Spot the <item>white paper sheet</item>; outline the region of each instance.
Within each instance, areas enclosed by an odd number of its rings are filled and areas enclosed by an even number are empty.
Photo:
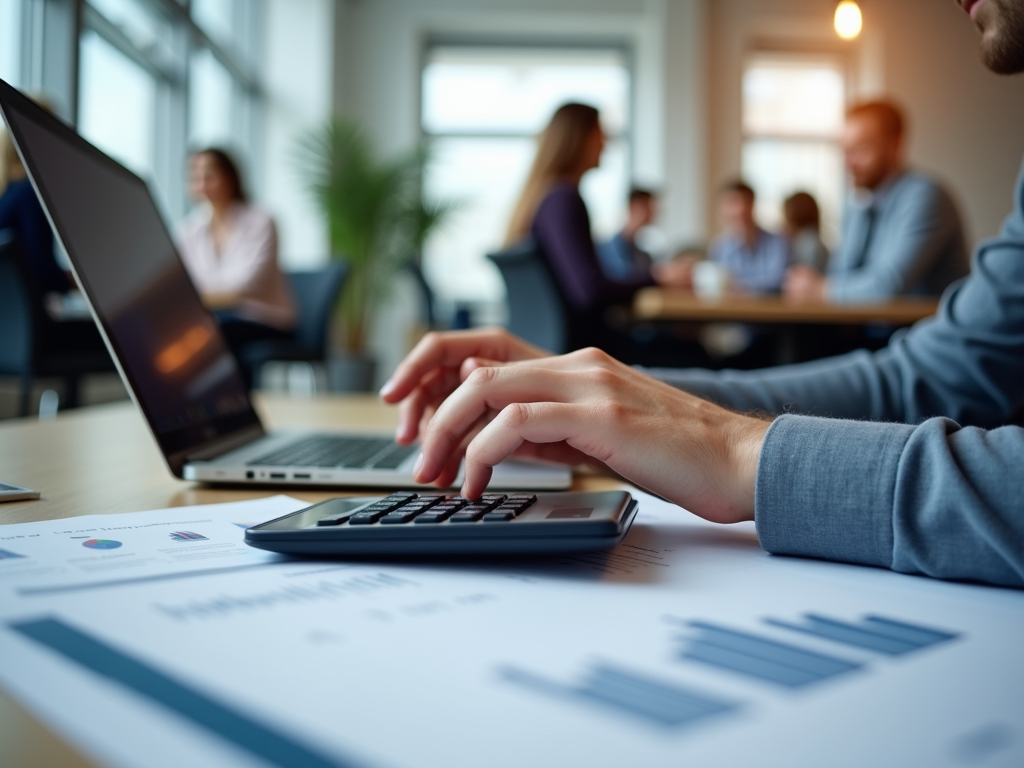
[[[246,546],[241,532],[247,527],[306,507],[309,503],[281,495],[258,500],[156,510],[131,514],[91,515],[48,521],[0,526],[0,590],[9,590],[19,594],[87,590],[94,587],[149,580],[169,575],[248,567],[282,559],[274,554]]]
[[[262,761],[224,727],[173,714],[157,693],[140,693],[92,660],[75,659],[31,633],[68,635],[76,648],[97,646],[156,673],[164,689],[184,690],[272,733],[278,741],[324,759],[318,765],[434,766],[925,765],[1024,765],[1024,667],[1019,654],[1024,625],[1024,592],[946,583],[873,569],[769,556],[759,549],[752,526],[717,527],[641,493],[641,513],[626,541],[611,553],[492,564],[420,565],[286,561],[241,570],[110,584],[80,590],[10,591],[0,601],[0,683],[101,762],[121,766],[283,765],[266,750]],[[862,627],[865,616],[878,616],[950,635],[898,656],[778,625],[806,625],[808,613]],[[714,633],[724,629],[756,636],[731,658]],[[193,508],[179,522],[206,517],[209,508]],[[715,664],[695,659],[708,652],[720,654]],[[815,678],[796,686],[790,674]],[[241,541],[240,527],[223,533]]]

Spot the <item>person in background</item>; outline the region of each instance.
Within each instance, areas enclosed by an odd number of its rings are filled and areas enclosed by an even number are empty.
[[[651,190],[634,187],[628,193],[628,211],[626,225],[615,237],[600,245],[597,251],[604,273],[609,279],[619,281],[643,280],[649,278],[653,263],[652,256],[637,245],[636,238],[639,231],[653,222],[657,214],[657,199]]]
[[[0,131],[0,229],[12,233],[19,244],[31,268],[38,290],[41,294],[54,293],[65,293],[73,287],[73,280],[57,263],[54,250],[55,242],[50,225],[12,142],[5,131]]]
[[[602,270],[592,235],[589,214],[579,191],[580,180],[590,170],[598,167],[605,142],[598,111],[592,106],[568,102],[558,108],[539,138],[536,155],[510,220],[505,245],[511,248],[531,236],[544,254],[566,299],[574,310],[595,331],[588,343],[606,347],[609,337],[601,327],[605,311],[613,305],[630,302],[638,289],[656,283],[650,272],[624,280],[611,280]],[[658,282],[671,284],[672,273],[659,274]]]
[[[820,237],[820,214],[817,202],[811,194],[801,191],[790,195],[783,203],[784,232],[790,244],[790,260],[792,264],[805,265],[824,274],[829,260],[829,251]]]
[[[754,217],[755,191],[740,179],[724,184],[719,194],[719,210],[726,229],[709,244],[708,259],[728,270],[732,289],[736,292],[755,295],[778,293],[788,266],[789,250],[787,242],[782,236],[768,232],[758,225]]]
[[[786,276],[784,294],[795,301],[865,302],[886,300],[899,295],[937,296],[950,284],[968,273],[968,255],[961,217],[949,193],[929,176],[905,168],[905,121],[899,108],[887,101],[875,101],[856,105],[848,111],[842,139],[846,165],[855,189],[855,197],[845,219],[841,242],[830,261],[827,278],[808,265],[794,265]]]
[[[225,151],[214,147],[194,152],[189,160],[189,184],[191,193],[198,206],[179,229],[178,245],[184,263],[204,302],[216,315],[230,347],[241,360],[240,350],[251,342],[288,337],[296,322],[296,308],[287,281],[279,269],[276,226],[269,214],[249,204],[237,165]],[[245,371],[251,382],[251,371]]]

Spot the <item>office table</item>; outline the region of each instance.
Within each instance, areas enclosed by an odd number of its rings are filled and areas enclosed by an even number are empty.
[[[50,421],[23,419],[0,422],[0,479],[42,491],[42,500],[0,504],[0,525],[84,515],[131,512],[152,509],[254,499],[281,492],[312,503],[345,493],[335,490],[215,488],[177,480],[169,472],[140,414],[133,404],[124,402],[70,411]],[[259,396],[256,404],[261,417],[269,427],[289,426],[321,428],[337,425],[356,429],[389,431],[396,424],[396,411],[383,405],[372,394],[293,399],[283,396]],[[79,768],[92,765],[0,690],[0,742],[3,746],[5,768],[52,766]],[[621,485],[611,478],[588,477],[576,480],[577,490],[606,490]]]
[[[934,314],[938,305],[938,299],[899,298],[877,303],[837,304],[819,303],[797,304],[777,296],[753,297],[726,296],[716,300],[699,298],[691,292],[660,288],[646,288],[637,293],[634,303],[634,314],[638,319],[710,322],[742,322],[776,324],[847,324],[886,323],[896,325],[908,325]]]
[[[454,712],[465,722],[500,728],[500,723],[530,713],[553,741],[516,742],[531,758],[511,763],[512,745],[495,756],[502,765],[572,764],[577,745],[588,744],[590,765],[616,765],[638,750],[637,764],[678,765],[678,747],[700,765],[938,765],[1022,763],[1022,670],[1015,662],[1022,624],[1021,592],[939,582],[870,568],[770,556],[760,548],[751,526],[712,526],[645,497],[645,524],[635,526],[625,547],[602,558],[566,559],[557,575],[523,562],[499,573],[480,570],[469,580],[447,568],[428,569],[371,604],[415,609],[399,618],[344,614],[363,622],[353,642],[344,700],[320,663],[338,652],[331,643],[304,657],[308,673],[292,677],[296,656],[283,677],[252,678],[249,658],[232,649],[203,659],[187,656],[213,684],[253,683],[240,697],[274,697],[290,715],[319,694],[312,711],[326,713],[331,736],[348,717],[364,717],[359,730],[340,741],[345,747],[375,724],[391,734],[392,719],[373,719],[400,697],[428,728],[415,738],[374,742],[374,750],[433,749],[434,761],[409,755],[384,765],[486,765],[478,743],[463,752],[425,733],[464,734],[460,728],[434,730]],[[52,422],[14,421],[0,424],[0,471],[4,479],[40,488],[44,500],[0,505],[0,523],[261,498],[280,489],[206,488],[171,479],[140,417],[126,402],[62,415]],[[6,767],[92,765],[9,697],[0,694],[0,762]],[[256,405],[269,424],[389,428],[396,414],[365,396],[297,400],[261,397]],[[217,631],[158,614],[147,593],[125,589],[116,607],[134,618],[119,641],[165,654],[217,647]],[[285,622],[277,612],[246,615],[246,652],[256,659],[267,658],[284,644],[323,638],[319,601],[289,606]],[[321,563],[309,571],[274,575],[261,569],[238,575],[226,596],[270,595],[279,585],[306,591],[328,578],[327,587],[349,590],[347,576],[323,577]],[[194,732],[168,719],[140,733],[188,748]],[[67,600],[73,625],[96,628],[104,619],[87,596]],[[622,486],[612,477],[579,478],[576,488],[596,491]],[[333,490],[287,490],[288,494],[310,503],[335,494]],[[124,744],[116,713],[95,726]],[[357,565],[352,589],[364,589],[368,568],[387,571],[388,565]],[[863,629],[867,621],[895,622],[899,636]],[[473,637],[481,657],[473,662],[454,638]],[[9,664],[27,658],[5,633]],[[191,589],[187,600],[222,599],[221,580],[205,598]],[[632,718],[628,724],[596,707],[599,700]],[[491,698],[463,712],[457,708],[482,691]],[[437,676],[455,700],[437,703]],[[70,678],[47,666],[56,691]],[[541,749],[562,749],[556,760],[539,759]],[[187,606],[171,586],[171,611]],[[898,739],[890,726],[897,723],[912,736]],[[83,713],[106,717],[112,710],[99,707]],[[411,631],[422,654],[409,654]],[[406,604],[405,587],[423,595]],[[61,703],[72,707],[79,699],[69,692]]]

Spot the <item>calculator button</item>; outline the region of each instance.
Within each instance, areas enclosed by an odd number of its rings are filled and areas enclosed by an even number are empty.
[[[487,513],[483,518],[483,522],[506,522],[515,519],[516,515],[515,511],[498,508],[497,510]]]
[[[393,502],[397,504],[406,502],[417,498],[417,494],[409,492],[410,493],[395,493],[386,497],[381,501],[386,502]]]
[[[522,513],[524,507],[523,507],[505,502],[507,503],[502,504],[496,508],[495,512],[510,512],[514,515],[517,516]]]
[[[517,503],[524,502],[528,506],[536,502],[537,498],[535,494],[514,494],[509,497],[508,501]]]
[[[413,522],[417,524],[424,524],[439,523],[449,518],[456,510],[447,510],[436,507],[417,516]]]
[[[367,525],[375,523],[379,520],[386,514],[386,510],[373,511],[375,512],[365,511],[361,511],[352,516],[349,520],[349,525]]]
[[[422,510],[414,509],[410,509],[407,507],[403,507],[398,510],[386,515],[380,520],[381,524],[403,524],[409,522],[419,514]]]
[[[498,504],[505,501],[508,497],[502,494],[483,494],[480,498],[483,502]]]
[[[317,526],[333,526],[340,525],[348,519],[350,515],[349,513],[344,513],[346,514],[322,518],[317,521]]]
[[[488,511],[487,507],[481,507],[473,505],[466,508],[456,513],[451,519],[451,523],[475,522],[479,521]]]

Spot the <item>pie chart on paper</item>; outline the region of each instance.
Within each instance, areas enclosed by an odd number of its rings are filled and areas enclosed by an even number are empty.
[[[90,539],[82,542],[82,546],[92,549],[108,550],[118,548],[122,546],[122,542],[114,540],[100,539]]]

